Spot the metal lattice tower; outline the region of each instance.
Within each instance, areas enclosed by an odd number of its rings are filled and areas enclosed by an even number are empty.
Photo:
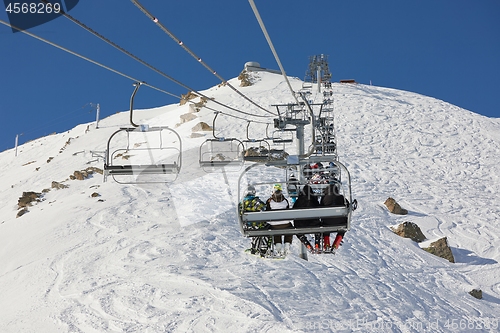
[[[320,82],[329,82],[331,79],[331,74],[329,70],[328,63],[328,55],[321,54],[319,55],[309,56],[309,65],[307,70],[304,82],[318,83],[318,72],[319,76]]]
[[[306,74],[305,83],[302,89],[312,94],[312,85],[317,83],[319,93],[323,94],[323,101],[319,113],[315,115],[316,119],[315,124],[315,135],[314,150],[316,155],[330,155],[337,156],[337,144],[334,121],[333,93],[331,83],[331,75],[328,64],[328,55],[321,54],[308,57],[310,61]]]

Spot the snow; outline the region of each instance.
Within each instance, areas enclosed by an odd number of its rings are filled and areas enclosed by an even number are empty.
[[[360,205],[353,215],[352,228],[336,255],[309,255],[309,262],[298,258],[298,240],[292,244],[292,254],[283,260],[262,259],[244,252],[251,242],[240,235],[235,209],[239,172],[205,173],[198,165],[199,146],[213,134],[191,139],[191,128],[201,120],[212,125],[213,111],[203,108],[196,119],[175,127],[189,107],[174,105],[134,112],[135,122],[174,127],[182,139],[182,172],[172,184],[121,185],[96,174],[83,181],[68,179],[74,171],[103,166],[102,153],[111,134],[128,123],[129,113],[123,112],[102,120],[96,130],[94,124],[82,124],[69,131],[40,138],[20,146],[17,158],[13,149],[0,153],[0,332],[364,332],[441,332],[460,331],[497,332],[500,314],[500,235],[498,195],[500,188],[500,120],[483,117],[440,100],[405,91],[371,86],[333,84],[336,126],[340,159],[351,172],[353,193]],[[270,105],[294,102],[282,76],[262,72],[255,76],[255,85],[239,89],[257,103],[272,110]],[[258,113],[257,109],[226,86],[209,88],[202,93],[241,110]],[[18,198],[26,191],[43,192],[54,180],[70,187],[49,192],[24,215],[16,219]],[[246,122],[220,114],[215,125],[218,136],[246,138]],[[405,221],[417,223],[429,240],[423,245],[395,235],[389,227]],[[424,245],[446,236],[457,262],[453,264],[421,250]],[[391,215],[382,203],[391,196],[410,212],[405,216]],[[265,135],[265,124],[251,124],[251,137]],[[477,287],[484,292],[480,301],[467,293]],[[291,78],[293,89],[300,89],[302,81]]]

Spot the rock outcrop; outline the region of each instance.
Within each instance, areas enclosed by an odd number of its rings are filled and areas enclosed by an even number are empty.
[[[391,230],[398,235],[405,238],[409,238],[418,243],[424,241],[426,238],[424,234],[422,232],[418,225],[412,222],[404,222],[395,227],[391,227]]]
[[[422,248],[426,251],[430,253],[445,259],[451,262],[451,263],[455,263],[454,257],[452,253],[451,249],[448,244],[446,236],[430,244],[430,246],[426,248]]]
[[[404,215],[408,214],[408,211],[407,210],[402,208],[396,201],[396,200],[390,197],[384,202],[385,205],[391,213],[399,215]]]

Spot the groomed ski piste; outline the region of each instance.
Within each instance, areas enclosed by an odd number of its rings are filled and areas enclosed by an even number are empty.
[[[17,158],[13,149],[0,153],[0,332],[143,332],[497,332],[500,315],[500,204],[500,120],[488,118],[433,98],[409,92],[372,86],[332,83],[339,159],[350,170],[353,193],[359,204],[343,244],[335,255],[309,255],[308,261],[299,258],[299,241],[295,237],[291,253],[283,260],[264,259],[245,252],[251,241],[240,234],[235,207],[238,172],[206,173],[198,165],[199,146],[213,133],[191,139],[192,129],[200,120],[212,125],[213,111],[202,108],[196,119],[180,124],[180,116],[188,112],[190,106],[177,104],[134,113],[138,122],[173,127],[182,137],[183,167],[177,180],[170,184],[120,185],[95,173],[85,180],[69,180],[70,174],[91,167],[103,168],[103,159],[95,156],[104,151],[109,136],[120,127],[128,126],[129,113],[125,111],[102,120],[97,130],[94,123],[80,125],[68,131],[34,140],[20,146]],[[254,85],[238,89],[263,106],[293,102],[282,76],[263,72],[253,76]],[[251,106],[228,87],[216,86],[202,93],[241,110],[252,110]],[[50,190],[22,216],[16,218],[18,198],[26,191],[43,192],[55,181],[69,187]],[[417,223],[428,240],[420,244],[397,236],[388,228],[405,221]],[[246,122],[222,116],[217,119],[217,130],[222,136],[245,138]],[[446,236],[457,263],[452,263],[421,250],[430,242]],[[404,216],[389,213],[383,202],[391,196],[410,212]],[[255,137],[265,136],[265,124],[251,125]],[[473,298],[468,292],[476,288],[483,290],[483,299]],[[299,91],[302,81],[291,78],[292,87]],[[231,79],[232,86],[239,86],[238,79]],[[259,193],[265,200],[270,193]]]

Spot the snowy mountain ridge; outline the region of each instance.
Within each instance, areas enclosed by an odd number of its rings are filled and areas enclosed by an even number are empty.
[[[69,131],[22,144],[16,158],[13,149],[0,153],[0,295],[0,332],[298,332],[321,331],[344,332],[434,332],[465,331],[461,325],[483,332],[498,331],[500,300],[499,206],[500,180],[500,120],[487,118],[436,99],[395,89],[333,83],[339,157],[351,173],[353,192],[360,205],[353,215],[352,227],[337,255],[311,255],[308,262],[298,258],[298,240],[292,244],[292,253],[284,260],[267,260],[244,253],[250,242],[240,234],[235,214],[237,173],[206,173],[198,167],[199,146],[213,134],[207,131],[204,137],[191,138],[191,128],[201,120],[212,125],[213,111],[202,108],[195,119],[179,125],[181,116],[189,111],[189,106],[173,105],[135,112],[136,122],[174,127],[183,140],[183,164],[180,176],[173,184],[119,185],[95,173],[85,180],[69,180],[74,171],[103,166],[102,156],[109,136],[120,127],[128,126],[128,111],[102,119],[98,130],[94,124],[82,124]],[[421,245],[395,235],[388,227],[405,221],[416,222],[430,241],[447,236],[457,263],[453,264],[421,250]],[[282,76],[259,72],[253,86],[238,88],[261,106],[293,102]],[[216,86],[202,93],[241,110],[255,109],[228,87]],[[26,191],[40,192],[51,187],[52,180],[69,186],[64,189],[51,189],[22,216],[16,219],[18,198]],[[247,122],[221,115],[215,127],[220,136],[245,138]],[[390,215],[383,203],[391,195],[410,213],[405,216]],[[251,124],[255,138],[265,134],[265,124]],[[483,290],[483,299],[477,300],[467,293],[475,287]],[[299,90],[303,82],[292,78],[292,88]]]

